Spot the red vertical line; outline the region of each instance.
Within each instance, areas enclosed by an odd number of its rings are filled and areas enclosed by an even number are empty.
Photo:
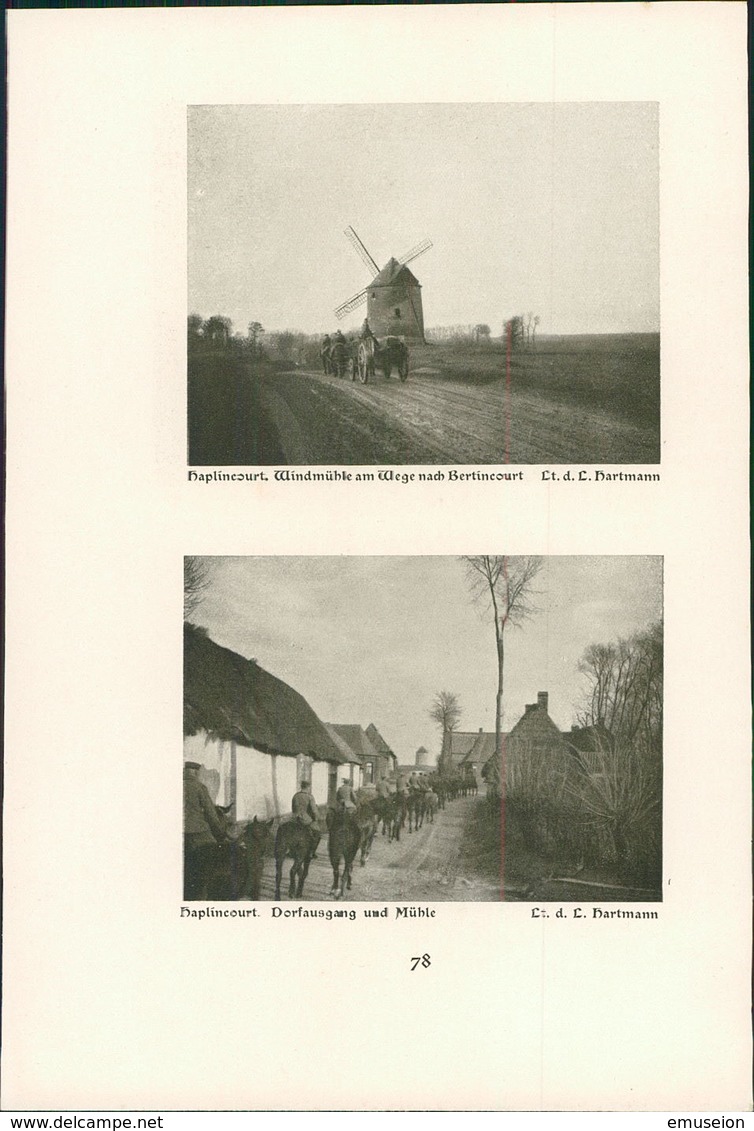
[[[501,791],[500,808],[500,896],[502,902],[504,900],[505,884],[505,814],[506,792],[506,739],[504,734],[501,734],[501,776],[500,787]]]
[[[507,756],[506,739],[503,728],[504,714],[504,700],[502,698],[499,723],[500,731],[501,759],[500,774],[500,899],[504,901],[505,883],[505,812],[507,792]],[[507,563],[507,555],[503,555],[503,574],[505,581],[505,609],[501,618],[501,635],[504,641],[504,635],[508,613],[509,601]]]
[[[510,463],[510,414],[511,376],[511,354],[512,350],[511,343],[512,325],[510,319],[506,325],[507,336],[506,347],[506,376],[505,399],[504,413],[505,419],[505,464]]]

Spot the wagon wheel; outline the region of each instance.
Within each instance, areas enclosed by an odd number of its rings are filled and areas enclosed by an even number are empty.
[[[401,358],[398,365],[399,375],[401,382],[405,382],[408,376],[409,367],[408,358],[408,351],[406,351]]]
[[[358,373],[361,383],[365,384],[368,382],[370,365],[365,348],[360,344],[358,351]]]

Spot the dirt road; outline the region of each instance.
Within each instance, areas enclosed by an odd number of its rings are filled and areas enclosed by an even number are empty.
[[[399,842],[390,842],[378,832],[369,858],[364,868],[356,861],[353,872],[353,885],[348,898],[357,901],[499,901],[500,895],[497,885],[475,875],[462,866],[460,855],[461,841],[478,799],[460,798],[447,804],[446,808],[435,816],[434,824],[425,823],[419,831],[409,834],[405,828]],[[332,871],[327,852],[327,838],[323,836],[316,861],[312,862],[304,891],[304,900],[331,900]],[[266,862],[261,894],[263,900],[274,899],[274,861],[269,857]],[[281,889],[282,899],[287,899],[287,880],[291,865],[288,860],[284,872],[284,883]]]
[[[503,380],[472,384],[450,379],[430,370],[413,370],[405,384],[379,375],[368,386],[312,371],[266,374],[259,377],[259,395],[267,427],[274,431],[276,444],[287,464],[310,465],[438,464],[641,463],[654,460],[654,438],[607,410],[566,406],[530,389],[506,388]]]

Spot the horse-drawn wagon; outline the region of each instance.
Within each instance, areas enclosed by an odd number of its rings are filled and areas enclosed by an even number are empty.
[[[366,383],[375,376],[376,368],[380,368],[386,379],[390,378],[393,368],[397,369],[400,380],[404,383],[408,376],[409,365],[407,344],[399,337],[388,337],[381,342],[373,336],[360,339],[358,345],[357,354],[351,373],[352,381],[358,376],[362,383]]]

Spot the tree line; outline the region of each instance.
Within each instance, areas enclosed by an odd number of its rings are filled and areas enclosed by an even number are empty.
[[[234,332],[232,320],[222,315],[214,315],[206,319],[196,313],[188,316],[188,353],[220,353],[233,355],[251,360],[263,360],[293,366],[319,366],[319,353],[321,346],[321,335],[312,335],[297,331],[287,330],[267,332],[259,321],[248,322],[246,334]]]

